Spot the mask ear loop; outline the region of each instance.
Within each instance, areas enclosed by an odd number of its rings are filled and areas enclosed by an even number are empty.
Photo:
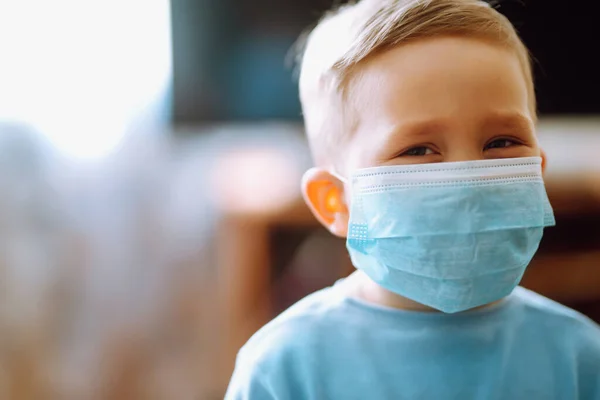
[[[336,211],[340,210],[341,205],[340,202],[339,194],[335,195],[329,194],[326,201],[328,209],[332,211]],[[330,170],[329,173],[341,182],[346,186],[348,185],[348,179],[342,176],[334,170]]]
[[[334,170],[329,170],[330,174],[342,182],[342,183],[347,184],[349,183],[347,178],[344,177],[338,173]]]

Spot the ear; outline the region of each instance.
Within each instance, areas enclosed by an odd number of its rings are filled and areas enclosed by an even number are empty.
[[[327,170],[320,168],[312,168],[305,173],[302,180],[302,189],[304,200],[318,221],[322,224],[333,234],[339,237],[346,237],[348,228],[349,214],[344,195],[344,184],[340,180]]]
[[[542,170],[542,174],[546,173],[545,172],[547,160],[546,152],[542,149],[540,149],[540,155],[542,159],[542,164],[541,166]]]

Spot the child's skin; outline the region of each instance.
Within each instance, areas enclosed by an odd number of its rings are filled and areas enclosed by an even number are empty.
[[[362,64],[350,92],[358,123],[355,131],[344,146],[342,161],[335,172],[326,167],[314,168],[307,173],[303,181],[304,197],[316,217],[335,235],[345,237],[347,233],[350,201],[346,185],[336,177],[336,172],[348,178],[356,169],[376,166],[414,164],[538,156],[545,157],[538,144],[535,132],[535,110],[531,110],[524,72],[517,58],[511,51],[496,44],[473,38],[448,36],[417,40],[372,57]],[[364,274],[356,273],[345,283],[350,295],[384,306],[422,311],[431,309],[380,287]]]

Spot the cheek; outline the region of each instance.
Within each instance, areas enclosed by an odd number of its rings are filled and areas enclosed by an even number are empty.
[[[542,152],[537,142],[537,137],[534,144],[530,146],[518,146],[520,147],[519,152],[523,154],[522,157],[541,156]]]
[[[537,145],[533,150],[532,148],[532,155],[535,156],[542,156],[542,152],[541,147],[540,149]]]

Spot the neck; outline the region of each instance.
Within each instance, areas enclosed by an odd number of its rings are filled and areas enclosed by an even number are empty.
[[[410,311],[441,313],[441,311],[401,296],[382,287],[376,283],[360,270],[357,270],[347,278],[348,285],[347,288],[349,296],[358,298],[369,303],[387,307]],[[492,303],[476,307],[475,309],[485,308],[497,303],[502,300],[499,300]]]
[[[437,310],[399,295],[384,288],[377,284],[361,271],[355,271],[348,279],[348,287],[349,295],[360,299],[370,303],[393,308],[412,311],[429,312],[441,312]]]

